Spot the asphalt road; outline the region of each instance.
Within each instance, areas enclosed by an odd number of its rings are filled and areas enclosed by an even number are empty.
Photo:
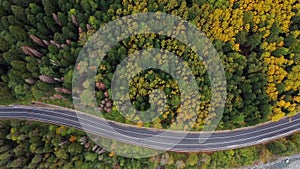
[[[20,106],[16,106],[12,107],[0,107],[0,119],[18,119],[31,120],[50,123],[72,127],[103,137],[117,140],[122,142],[155,149],[182,152],[207,152],[245,147],[271,141],[278,138],[290,135],[295,132],[300,131],[300,115],[299,113],[291,118],[286,118],[276,122],[269,122],[262,125],[234,130],[228,131],[206,132],[189,132],[166,130],[159,130],[147,128],[139,128],[132,125],[128,125],[110,121],[84,113],[77,113],[71,110],[54,109]]]

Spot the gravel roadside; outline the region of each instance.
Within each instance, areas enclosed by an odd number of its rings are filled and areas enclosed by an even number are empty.
[[[300,167],[300,154],[296,154],[296,155],[284,157],[281,157],[276,160],[265,164],[261,164],[250,167],[244,168],[242,169],[299,169]]]

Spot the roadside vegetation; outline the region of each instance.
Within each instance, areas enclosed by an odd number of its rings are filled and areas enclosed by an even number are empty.
[[[92,168],[99,169],[119,169],[123,168],[134,169],[147,168],[166,169],[189,168],[194,169],[199,168],[203,169],[218,168],[235,168],[252,165],[256,163],[269,161],[281,156],[287,156],[300,152],[300,134],[294,134],[288,137],[277,140],[273,142],[262,145],[255,146],[233,150],[221,151],[210,153],[184,153],[166,152],[160,155],[148,158],[136,159],[132,159],[118,156],[113,152],[108,152],[104,149],[96,145],[86,136],[84,132],[71,128],[36,122],[14,120],[9,121],[0,121],[0,168],[15,169],[27,168],[25,169],[53,169],[57,168],[68,169],[74,168],[83,169],[88,169]]]

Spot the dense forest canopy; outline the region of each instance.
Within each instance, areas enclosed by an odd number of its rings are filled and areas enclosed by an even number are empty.
[[[163,1],[115,1],[91,0],[77,1],[71,0],[11,1],[3,0],[1,4],[1,32],[0,45],[1,55],[0,59],[1,91],[1,102],[8,102],[15,99],[22,100],[40,100],[44,98],[59,99],[71,99],[73,69],[86,69],[84,62],[74,67],[76,59],[85,43],[102,25],[120,17],[141,12],[155,12],[160,11],[184,18],[196,26],[208,36],[221,57],[225,68],[227,84],[227,93],[226,107],[219,128],[223,129],[240,127],[257,124],[269,120],[277,120],[287,115],[294,115],[299,109],[300,96],[299,67],[300,58],[299,27],[299,4],[296,0],[288,1],[226,1],[185,1],[181,0]],[[138,50],[150,48],[160,48],[172,52],[188,63],[196,78],[201,96],[201,105],[197,119],[197,123],[193,124],[193,129],[198,130],[202,128],[204,119],[209,116],[208,111],[211,93],[210,82],[202,62],[196,59],[197,55],[180,41],[169,37],[153,34],[147,34],[128,37],[108,52],[106,57],[99,67],[96,78],[96,97],[99,103],[99,113],[103,112],[107,118],[122,122],[133,123],[122,117],[113,104],[110,94],[110,86],[112,77],[117,65],[128,55]],[[162,89],[167,96],[170,109],[162,113],[159,120],[143,125],[161,128],[168,127],[180,113],[178,109],[178,97],[180,90],[175,81],[164,72],[149,70],[140,73],[130,85],[130,91],[131,101],[138,110],[147,110],[149,106],[149,92],[156,88]],[[80,99],[85,100],[93,98],[92,93],[84,92]],[[147,85],[139,85],[146,82]]]
[[[83,169],[88,169],[92,168],[99,169],[138,169],[142,168],[157,169],[182,169],[186,168],[193,169],[199,168],[203,169],[220,168],[236,168],[251,165],[260,161],[265,162],[273,159],[278,156],[286,156],[291,155],[300,151],[300,134],[295,134],[286,138],[283,138],[267,144],[233,150],[221,151],[210,153],[182,153],[168,152],[148,158],[134,159],[118,156],[113,152],[108,152],[102,147],[97,145],[86,136],[84,132],[62,126],[57,126],[49,124],[25,121],[19,121],[15,120],[11,121],[0,121],[0,168],[17,169],[23,168],[30,169],[53,169],[57,168],[68,169],[74,168]]]
[[[121,0],[18,0],[0,0],[0,104],[9,104],[17,101],[29,101],[34,100],[59,102],[65,106],[71,102],[72,80],[74,70],[90,69],[84,61],[75,67],[76,59],[87,40],[103,25],[115,19],[132,14],[150,12],[163,12],[177,16],[187,20],[205,33],[217,50],[225,68],[227,85],[227,97],[225,110],[218,129],[230,129],[252,125],[271,120],[276,121],[285,116],[295,115],[300,108],[300,3],[296,0],[246,0],[242,1],[234,0]],[[93,148],[86,140],[79,141],[80,137],[85,138],[83,133],[51,125],[37,127],[36,123],[12,121],[0,123],[1,136],[0,143],[0,166],[6,168],[51,168],[91,168],[125,168],[149,168],[158,167],[183,168],[187,167],[216,168],[237,167],[241,165],[248,165],[261,158],[270,157],[274,154],[286,155],[299,151],[299,134],[263,146],[205,154],[192,154],[168,153],[145,160],[134,160],[118,157],[111,153],[105,153],[98,147]],[[196,123],[192,125],[193,130],[201,130],[209,110],[211,90],[207,71],[195,52],[176,39],[156,34],[134,35],[120,42],[108,52],[104,60],[99,67],[95,82],[99,113],[103,113],[106,118],[125,123],[131,123],[146,127],[167,128],[182,112],[178,109],[180,89],[174,79],[167,73],[154,69],[144,70],[130,84],[130,95],[133,105],[139,110],[147,110],[149,106],[149,93],[154,89],[162,89],[168,99],[169,110],[165,112],[156,120],[146,124],[142,122],[134,123],[123,117],[114,105],[111,96],[110,84],[116,67],[124,58],[138,50],[152,48],[158,48],[170,51],[188,63],[194,73],[201,95],[201,105]],[[84,92],[80,98],[87,101],[94,97],[93,93]]]

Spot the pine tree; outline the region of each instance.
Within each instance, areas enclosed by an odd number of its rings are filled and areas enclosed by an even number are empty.
[[[12,4],[11,9],[13,13],[16,17],[18,19],[24,22],[26,22],[26,17],[25,13],[26,14],[25,10],[21,7],[19,6],[13,5]]]
[[[0,38],[0,51],[4,52],[9,50],[10,48],[10,46],[8,42],[6,41],[4,40],[6,39]]]
[[[27,34],[26,32],[22,27],[18,26],[10,26],[9,28],[10,32],[14,35],[15,38],[21,41],[23,41],[27,39]]]
[[[44,10],[46,13],[46,14],[50,16],[51,15],[53,14],[51,13],[56,13],[58,9],[57,8],[58,4],[57,6],[57,1],[47,0],[42,0],[42,5],[43,3]]]

